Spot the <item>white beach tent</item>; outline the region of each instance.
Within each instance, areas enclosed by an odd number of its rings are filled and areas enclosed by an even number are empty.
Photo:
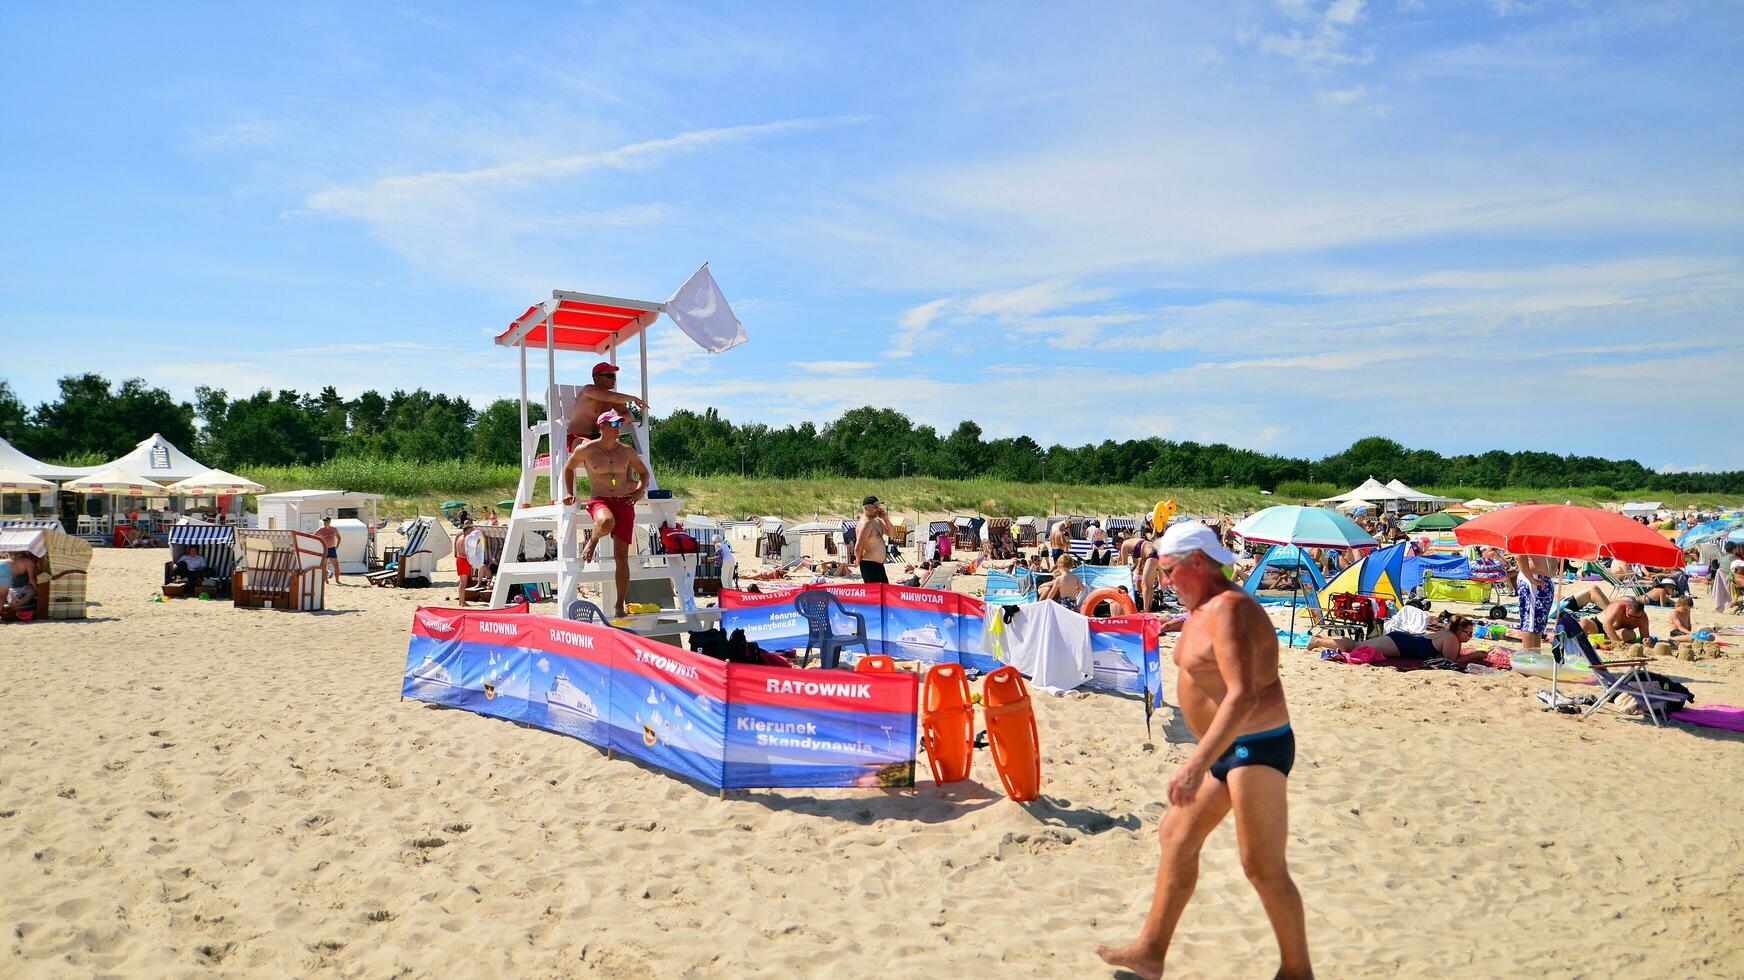
[[[96,472],[96,467],[74,467],[45,463],[19,450],[4,439],[0,439],[0,468],[18,471],[39,478],[59,483]]]
[[[1438,506],[1444,506],[1454,503],[1456,499],[1418,491],[1395,479],[1385,484],[1388,488],[1405,495],[1407,499],[1417,503]]]
[[[1322,503],[1336,503],[1356,501],[1373,504],[1379,509],[1388,511],[1411,510],[1419,509],[1422,505],[1421,501],[1415,500],[1410,496],[1380,482],[1372,476],[1362,484],[1350,491],[1336,496],[1322,499]]]
[[[96,469],[116,468],[141,475],[156,482],[167,484],[208,472],[211,468],[189,456],[156,432],[149,437],[140,441],[132,451],[106,463]]]

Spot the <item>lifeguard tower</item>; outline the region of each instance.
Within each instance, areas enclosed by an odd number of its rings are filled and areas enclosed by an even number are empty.
[[[632,338],[638,340],[641,396],[647,402],[648,384],[646,329],[666,310],[662,304],[553,289],[551,298],[529,308],[495,339],[496,345],[518,348],[520,374],[521,474],[490,602],[492,608],[505,607],[511,585],[556,582],[559,615],[568,615],[581,583],[596,584],[604,596],[600,606],[609,613],[616,605],[614,550],[619,544],[608,536],[599,543],[592,562],[580,558],[579,532],[592,527],[591,516],[580,506],[587,494],[578,488],[575,506],[561,504],[562,470],[567,454],[567,418],[581,386],[557,384],[556,351],[599,353],[615,363],[621,346]],[[705,628],[718,621],[719,610],[696,607],[694,575],[685,555],[653,553],[661,523],[678,525],[681,499],[649,496],[636,504],[630,569],[630,581],[663,580],[671,585],[673,607],[614,621],[645,635]],[[529,423],[529,349],[544,351],[546,422]],[[637,419],[631,441],[652,475],[647,417]],[[555,537],[557,558],[546,560],[546,542],[538,531]],[[547,490],[540,500],[532,499],[537,477],[547,476]]]

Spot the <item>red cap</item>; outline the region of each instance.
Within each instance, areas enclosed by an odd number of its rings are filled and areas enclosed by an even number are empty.
[[[601,361],[593,367],[591,374],[596,376],[602,373],[618,373],[618,367],[608,361]]]

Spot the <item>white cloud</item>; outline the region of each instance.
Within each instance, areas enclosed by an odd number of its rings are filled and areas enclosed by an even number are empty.
[[[1331,106],[1344,106],[1352,104],[1364,98],[1367,93],[1366,86],[1358,84],[1348,88],[1333,90],[1317,90],[1315,94],[1317,99],[1321,104]]]
[[[288,210],[288,219],[313,215],[362,223],[371,235],[422,268],[446,278],[516,293],[546,290],[551,278],[572,267],[580,253],[608,259],[627,254],[625,233],[648,225],[671,223],[678,209],[664,201],[615,203],[602,207],[565,207],[566,202],[604,203],[615,194],[594,190],[588,179],[644,171],[684,156],[786,134],[865,121],[863,116],[798,118],[748,125],[695,129],[600,150],[552,156],[532,155],[486,166],[398,174],[355,183],[335,183],[307,194],[304,211]]]
[[[1266,32],[1258,35],[1257,44],[1260,51],[1289,59],[1300,71],[1319,72],[1330,68],[1366,63],[1373,60],[1373,54],[1367,51],[1355,52],[1350,50],[1348,32],[1364,12],[1365,0],[1333,0],[1318,14],[1318,21],[1313,27],[1293,29],[1287,32]],[[1316,15],[1308,2],[1279,4],[1287,14],[1298,20],[1313,21]]]
[[[875,362],[852,360],[817,360],[815,361],[794,361],[793,366],[803,372],[826,374],[863,373],[875,367]]]

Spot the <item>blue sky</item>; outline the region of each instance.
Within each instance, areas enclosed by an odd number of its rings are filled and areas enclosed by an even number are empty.
[[[1744,369],[1744,8],[1732,3],[1284,0],[1206,4],[670,4],[6,5],[0,20],[0,333],[9,337],[0,373],[34,404],[71,371],[146,377],[186,397],[195,387],[432,388],[486,401],[515,391],[514,361],[488,338],[553,287],[662,300],[706,259],[752,337],[744,348],[709,357],[664,322],[652,337],[654,409],[715,405],[735,420],[824,420],[857,403],[887,404],[936,427],[973,417],[990,433],[1072,443],[1155,434],[1315,456],[1375,433],[1449,453],[1498,447],[1634,457],[1655,468],[1744,468],[1737,398]],[[26,358],[11,337],[49,338]]]

